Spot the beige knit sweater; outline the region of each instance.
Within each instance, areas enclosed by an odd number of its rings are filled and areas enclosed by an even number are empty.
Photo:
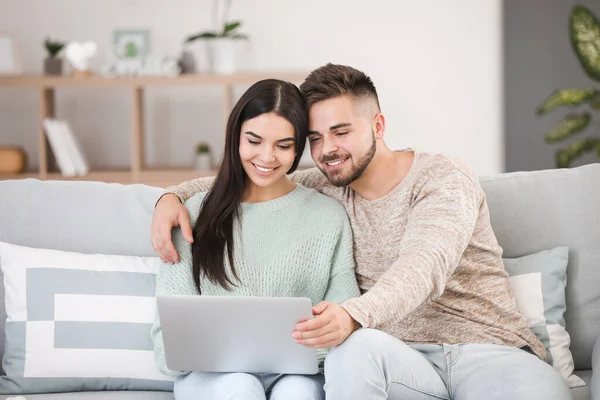
[[[381,198],[369,201],[362,198],[349,187],[341,188],[332,186],[317,168],[295,173],[292,179],[306,186],[314,188],[342,203],[348,212],[354,234],[354,253],[357,265],[356,271],[362,296],[342,304],[352,317],[364,327],[380,329],[408,343],[486,343],[520,347],[527,346],[543,360],[546,355],[544,346],[528,327],[526,319],[519,311],[508,283],[508,277],[501,258],[502,252],[491,226],[486,199],[475,174],[464,164],[445,155],[422,153],[415,150],[414,162],[407,176],[389,193]],[[167,192],[174,192],[183,201],[198,192],[207,190],[213,178],[202,178],[167,188]]]

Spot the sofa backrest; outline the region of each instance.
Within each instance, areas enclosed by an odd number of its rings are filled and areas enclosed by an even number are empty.
[[[518,257],[559,246],[569,246],[569,263],[567,268],[566,311],[565,318],[571,341],[570,349],[573,355],[576,369],[591,369],[591,358],[594,342],[600,334],[600,163],[576,168],[502,174],[480,179],[488,200],[493,228],[506,258]]]
[[[157,256],[151,247],[150,226],[155,203],[164,190],[159,188],[142,185],[126,185],[92,182],[40,181],[35,179],[0,181],[0,240],[19,245],[85,253],[94,253],[141,256]]]
[[[493,228],[504,251],[504,257],[517,257],[560,246],[569,246],[566,324],[571,337],[571,349],[577,369],[590,369],[593,343],[600,332],[600,163],[572,169],[512,173],[480,178],[488,200]],[[8,181],[0,181],[0,241],[27,246],[85,253],[117,254],[143,256],[156,256],[151,246],[150,227],[155,203],[163,189],[141,185],[124,185],[95,182],[44,182],[32,179]],[[4,348],[4,288],[0,283],[0,357]]]
[[[144,256],[157,256],[152,248],[150,234],[151,221],[155,203],[164,190],[143,185],[124,185],[93,182],[41,181],[34,179],[0,181],[0,241],[26,246],[92,254],[96,253],[105,254]],[[4,353],[4,328],[6,319],[4,285],[0,283],[0,358]]]

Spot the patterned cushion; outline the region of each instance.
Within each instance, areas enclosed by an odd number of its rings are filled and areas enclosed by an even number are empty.
[[[522,312],[527,318],[530,328],[543,343],[547,351],[547,360],[568,382],[571,388],[586,385],[580,378],[573,374],[574,368],[574,362],[569,347],[571,338],[565,328],[564,314],[566,309],[565,290],[567,277],[568,247],[558,247],[553,249],[536,253],[513,259],[505,258],[504,263],[509,276],[509,283],[514,294],[518,305]]]
[[[0,376],[0,394],[48,393],[101,390],[150,390],[169,391],[173,389],[173,380],[159,373],[154,362],[153,345],[149,334],[154,318],[155,279],[160,263],[159,258],[75,253],[25,247],[0,242],[0,264],[4,277],[6,309],[6,348],[3,360],[4,376]]]

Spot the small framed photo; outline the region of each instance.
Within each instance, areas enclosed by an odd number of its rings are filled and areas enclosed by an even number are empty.
[[[150,53],[150,30],[138,29],[140,30],[117,30],[113,32],[113,45],[114,55],[120,60],[144,60]]]
[[[0,32],[0,76],[10,76],[21,75],[22,73],[16,41],[12,35]]]

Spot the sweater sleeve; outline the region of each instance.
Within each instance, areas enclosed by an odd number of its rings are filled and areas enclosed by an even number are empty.
[[[179,184],[167,187],[164,194],[171,193],[177,195],[181,202],[184,203],[190,198],[196,194],[202,192],[207,192],[211,187],[215,179],[214,175],[209,177],[204,177],[186,181]]]
[[[336,247],[332,259],[330,276],[324,300],[334,303],[340,304],[349,299],[360,296],[360,290],[357,282],[355,268],[356,266],[353,254],[353,239],[351,226],[345,210],[343,210],[343,221],[342,228],[339,232],[336,243]],[[321,368],[328,353],[330,348],[317,349],[317,353]]]
[[[290,175],[290,179],[294,182],[302,185],[306,187],[311,188],[318,190],[328,184],[327,178],[325,176],[318,168],[314,167],[309,169],[304,170],[295,172]]]
[[[346,301],[343,306],[356,321],[366,328],[373,328],[396,323],[425,302],[435,300],[441,296],[449,278],[455,270],[470,240],[477,220],[482,199],[478,185],[460,171],[456,170],[442,177],[433,179],[426,183],[416,196],[409,213],[406,228],[400,244],[401,248],[397,259],[376,282],[371,289],[358,298]]]
[[[204,177],[186,181],[179,184],[167,187],[165,191],[165,194],[169,193],[177,195],[181,202],[184,203],[191,197],[200,192],[207,192],[211,187],[215,179],[215,175],[208,177]],[[306,170],[295,172],[289,176],[294,183],[299,183],[306,187],[318,189],[326,183],[326,179],[322,173],[316,168],[311,168]]]
[[[184,239],[179,226],[172,231],[174,244],[177,251],[180,256],[180,261],[175,264],[162,263],[157,276],[156,287],[156,296],[167,295],[199,295],[198,291],[195,286],[192,275],[192,268],[191,245]],[[157,309],[155,309],[155,318],[154,323],[151,329],[151,337],[154,344],[154,353],[156,365],[161,373],[168,376],[175,377],[187,374],[187,371],[175,371],[171,370],[167,367],[161,327]]]
[[[343,214],[343,224],[338,236],[336,246],[332,260],[330,277],[325,295],[324,300],[335,303],[340,304],[349,299],[360,296],[360,291],[357,282],[355,270],[355,262],[353,254],[353,241],[351,225],[345,211],[342,208]]]

